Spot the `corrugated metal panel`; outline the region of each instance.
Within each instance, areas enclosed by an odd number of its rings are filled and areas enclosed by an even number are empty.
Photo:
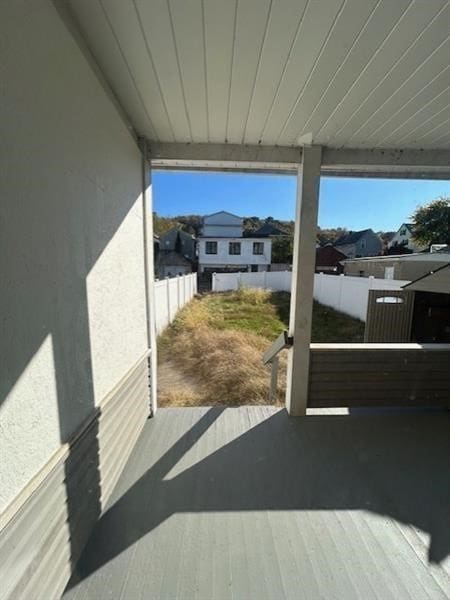
[[[448,101],[449,3],[445,0],[410,1],[406,0],[328,0],[324,2],[297,0],[187,0],[183,2],[164,0],[125,2],[118,0],[70,0],[70,5],[82,32],[106,76],[140,134],[157,141],[243,143],[287,146],[300,144],[303,138],[332,147],[413,147],[428,148],[449,147],[450,130]]]
[[[101,511],[101,507],[105,505],[132,450],[149,413],[148,365],[145,357],[120,384],[81,433],[77,434],[60,460],[49,472],[41,484],[0,532],[0,564],[1,576],[0,599],[59,598],[70,576],[73,567]]]
[[[370,406],[450,406],[450,346],[440,345],[415,345],[383,344],[365,347],[354,344],[311,344],[310,372],[309,407]]]
[[[369,290],[367,317],[366,321],[364,342],[369,343],[379,343],[409,342],[411,338],[411,327],[414,303],[414,294],[406,291],[384,290]],[[397,302],[386,302],[385,300],[397,299]]]

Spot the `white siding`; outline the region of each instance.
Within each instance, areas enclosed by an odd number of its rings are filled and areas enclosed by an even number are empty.
[[[207,239],[201,238],[199,241],[199,260],[200,268],[214,266],[239,266],[260,265],[268,265],[271,261],[271,250],[272,240],[269,238],[263,238],[259,239],[253,238],[211,238]],[[241,255],[229,255],[229,242],[237,242],[241,243]],[[217,254],[206,254],[205,249],[207,241],[213,241],[217,242]],[[264,243],[264,255],[253,254],[253,243],[256,242]]]
[[[240,225],[231,225],[205,224],[202,231],[202,235],[205,237],[242,237],[243,231],[243,227]]]

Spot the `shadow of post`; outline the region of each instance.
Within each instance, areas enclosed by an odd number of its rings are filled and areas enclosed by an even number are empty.
[[[450,450],[448,431],[450,416],[444,413],[425,415],[310,416],[305,419],[291,419],[284,410],[279,410],[216,450],[204,454],[202,460],[187,468],[175,468],[185,453],[192,448],[217,420],[215,427],[226,427],[224,420],[234,409],[210,408],[152,467],[135,478],[134,482],[108,509],[98,523],[76,568],[76,573],[69,586],[73,587],[144,536],[173,514],[186,512],[261,511],[310,511],[361,510],[387,516],[402,523],[411,524],[428,533],[431,539],[428,554],[429,562],[441,562],[450,552],[450,532],[448,526],[448,508],[450,504],[450,482],[448,477]],[[166,419],[175,414],[176,409],[167,409]],[[157,418],[149,427],[159,427]],[[170,471],[174,474],[169,480],[165,477]]]

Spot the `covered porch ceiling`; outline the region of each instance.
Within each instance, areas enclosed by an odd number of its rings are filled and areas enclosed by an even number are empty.
[[[444,0],[231,0],[70,0],[66,7],[137,136],[148,139],[154,159],[162,166],[179,161],[178,166],[189,166],[189,158],[207,162],[209,150],[215,153],[217,162],[253,159],[263,146],[263,158],[255,162],[283,163],[287,169],[299,159],[291,152],[305,144],[320,144],[331,150],[390,149],[391,154],[374,154],[370,170],[383,172],[382,163],[430,167],[445,176],[450,160],[450,64],[450,2]],[[323,156],[332,173],[341,162],[336,156],[346,156],[345,163],[364,164],[368,154]],[[194,144],[209,145],[200,154]],[[247,153],[237,150],[244,145]]]

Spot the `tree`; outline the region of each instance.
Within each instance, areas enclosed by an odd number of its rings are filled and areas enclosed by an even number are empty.
[[[274,237],[272,240],[272,263],[281,263],[292,264],[293,256],[293,240],[290,236],[288,237]]]
[[[384,250],[383,255],[399,255],[410,254],[414,252],[405,246],[406,245],[395,243],[390,248],[386,247]]]
[[[339,227],[337,228],[325,228],[318,227],[317,239],[320,245],[333,244],[341,237],[349,232],[346,228]]]
[[[450,197],[439,197],[439,198],[423,206],[418,207],[412,217],[413,227],[413,239],[418,243],[427,246],[434,244],[450,244]]]

